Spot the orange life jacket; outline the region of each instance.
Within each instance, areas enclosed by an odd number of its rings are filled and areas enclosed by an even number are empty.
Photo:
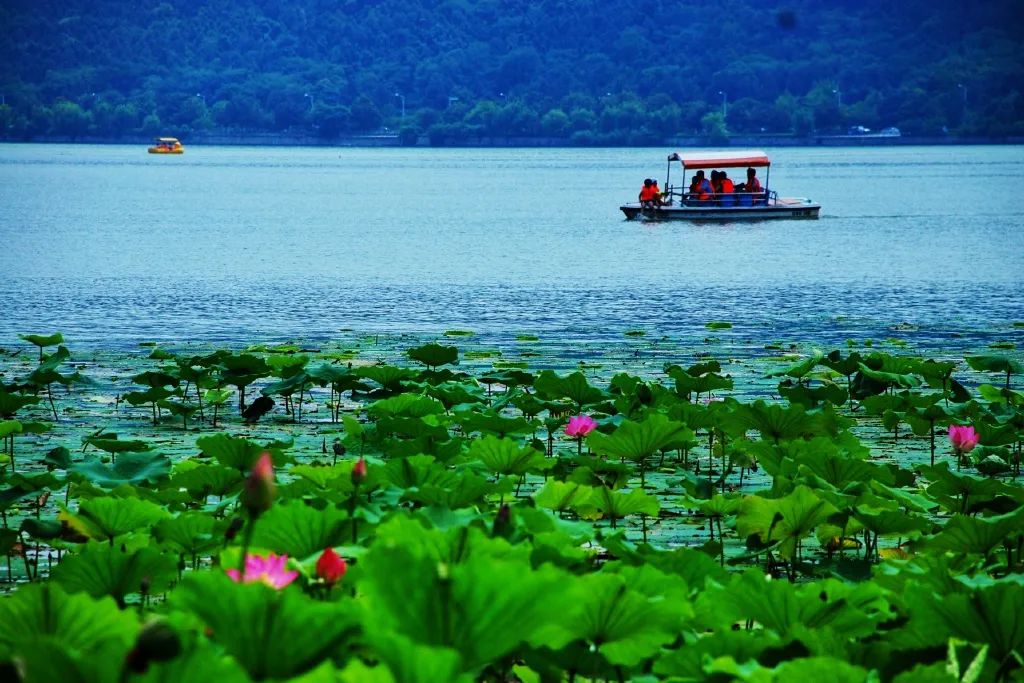
[[[656,194],[656,190],[655,186],[647,186],[645,185],[640,192],[639,198],[641,202],[651,201],[655,198]]]
[[[731,179],[725,178],[721,180],[721,193],[734,193],[734,185]]]

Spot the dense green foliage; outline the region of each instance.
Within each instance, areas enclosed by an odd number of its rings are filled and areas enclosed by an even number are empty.
[[[198,129],[315,133],[325,138],[390,128],[402,131],[406,142],[425,132],[436,142],[491,136],[548,136],[583,144],[653,142],[673,135],[703,135],[720,142],[730,134],[841,132],[854,125],[901,128],[904,134],[1021,135],[1024,131],[1024,53],[1019,49],[1024,35],[1018,0],[963,4],[929,0],[760,3],[688,4],[655,0],[640,4],[618,0],[468,0],[375,2],[308,0],[201,0],[127,3],[108,0],[14,0],[0,4],[0,136],[21,137],[50,133],[66,135],[185,134]]]
[[[0,540],[13,593],[0,600],[0,676],[24,682],[247,681],[425,683],[603,681],[1018,681],[1023,670],[1024,489],[1019,480],[1024,431],[1023,365],[1017,350],[934,361],[895,344],[889,351],[853,342],[843,351],[777,355],[770,347],[750,363],[677,353],[663,366],[632,374],[602,353],[568,374],[550,368],[570,364],[517,341],[508,353],[475,345],[378,346],[376,340],[312,350],[292,344],[232,349],[75,356],[64,346],[38,357],[62,335],[25,335],[28,344],[0,352]],[[261,418],[225,407],[233,389],[279,403]],[[78,376],[47,405],[40,400],[51,383]],[[634,338],[628,346],[649,356],[665,342]],[[151,406],[118,400],[134,393],[147,393]],[[944,444],[946,428],[970,432]],[[776,392],[786,399],[770,403],[756,397]],[[225,406],[216,428],[213,405]],[[193,408],[191,430],[182,409]]]

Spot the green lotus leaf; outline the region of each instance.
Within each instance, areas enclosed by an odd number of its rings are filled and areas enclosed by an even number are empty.
[[[589,384],[582,372],[575,372],[563,377],[550,370],[545,370],[536,377],[534,384],[537,392],[542,398],[550,400],[568,399],[580,409],[585,406],[596,404],[606,399],[608,395],[603,391]]]
[[[223,405],[231,397],[233,392],[228,389],[214,389],[206,389],[203,394],[203,401],[209,405]]]
[[[763,375],[767,378],[785,376],[797,379],[801,379],[811,372],[818,364],[822,362],[824,355],[822,351],[815,349],[808,357],[803,360],[789,366],[772,370]]]
[[[64,484],[50,473],[28,476],[17,473],[7,476],[4,480],[4,487],[0,489],[0,511],[7,511],[17,502],[29,496],[39,496],[38,492],[43,489],[57,490]]]
[[[656,517],[661,509],[657,498],[644,492],[640,489],[633,489],[627,493],[620,491],[613,491],[606,487],[594,488],[586,504],[600,511],[603,515],[612,519],[620,519],[632,514],[644,514]]]
[[[137,616],[121,611],[111,598],[94,599],[84,594],[70,595],[54,582],[24,586],[0,603],[0,650],[25,660],[26,680],[41,683],[52,681],[94,681],[114,683],[138,630]],[[52,678],[53,675],[70,675],[72,678]]]
[[[191,681],[209,681],[219,683],[251,683],[251,679],[234,659],[224,656],[222,651],[203,639],[199,639],[190,649],[169,661],[152,662],[144,673],[133,675],[129,680],[133,683],[183,683]]]
[[[370,405],[367,410],[368,414],[376,418],[387,416],[415,417],[417,418],[445,413],[445,409],[443,404],[437,399],[422,395],[409,393],[404,393],[393,397],[377,401]]]
[[[880,370],[874,370],[863,363],[859,363],[859,370],[862,375],[873,381],[887,385],[909,388],[920,386],[921,380],[909,373],[888,372]]]
[[[472,386],[459,382],[444,382],[437,385],[423,385],[423,388],[429,396],[440,401],[445,408],[449,410],[455,406],[461,405],[465,406],[482,404],[487,400],[484,394],[476,385]]]
[[[792,493],[783,498],[769,499],[754,495],[745,497],[736,520],[737,532],[744,538],[756,534],[763,543],[778,542],[778,552],[783,558],[792,559],[797,555],[801,540],[808,535],[820,524],[824,523],[837,509],[806,486],[797,486]]]
[[[350,604],[311,601],[295,588],[287,588],[279,592],[261,583],[237,584],[219,571],[189,574],[171,596],[171,604],[192,612],[212,629],[212,639],[221,645],[255,680],[284,678],[297,675],[309,670],[342,648],[358,631],[358,621]]]
[[[576,483],[558,481],[554,479],[548,479],[542,488],[532,495],[537,506],[542,508],[561,512],[573,509],[579,505],[587,506],[594,491],[591,487]]]
[[[422,454],[399,459],[389,460],[380,471],[380,480],[382,484],[386,483],[401,489],[417,489],[422,486],[430,484],[443,487],[453,484],[458,475],[437,463],[434,457]]]
[[[895,483],[895,477],[887,467],[866,461],[844,457],[834,454],[825,454],[819,455],[820,451],[805,451],[794,459],[800,474],[813,474],[842,492],[847,486],[865,482],[876,481],[890,486]]]
[[[674,380],[676,394],[689,399],[692,394],[707,394],[712,391],[733,389],[734,383],[731,377],[724,377],[709,370],[710,364],[699,364],[685,370],[678,366],[671,366],[666,373]]]
[[[377,366],[361,367],[353,371],[359,376],[373,381],[389,392],[397,392],[401,391],[403,381],[416,379],[418,373],[415,370],[388,365],[375,365]]]
[[[166,487],[172,489],[185,489],[195,499],[205,499],[208,495],[224,496],[232,492],[242,482],[243,476],[237,469],[213,464],[198,464],[193,461],[183,461],[174,466],[176,470]],[[185,462],[190,464],[184,467]]]
[[[1019,374],[1024,373],[1024,364],[1010,357],[994,355],[981,355],[979,356],[969,356],[964,359],[970,367],[975,370],[985,372],[994,372],[1005,373],[1008,379],[1011,374]]]
[[[436,482],[423,483],[417,490],[407,492],[404,498],[427,505],[441,506],[453,510],[471,506],[480,502],[487,496],[503,490],[511,490],[510,486],[491,482],[470,472],[463,472],[453,476],[452,482],[442,485]]]
[[[177,388],[180,383],[180,378],[166,372],[158,371],[147,371],[131,377],[134,383],[143,385],[152,388],[162,388],[166,387]]]
[[[482,462],[487,469],[493,473],[505,475],[522,475],[528,472],[537,473],[551,468],[555,462],[546,458],[544,454],[528,446],[523,448],[514,440],[507,438],[500,439],[490,434],[472,442],[467,454],[468,458]]]
[[[565,587],[566,594],[573,600],[569,610],[531,634],[531,643],[557,649],[563,647],[574,641],[583,640],[613,665],[634,666],[657,653],[662,646],[675,639],[689,610],[689,603],[680,600],[653,598],[633,589],[623,575],[602,573],[580,577]],[[662,574],[665,587],[670,588],[672,579]]]
[[[710,321],[704,324],[707,329],[717,330],[726,329],[730,329],[734,326],[731,322],[725,321]]]
[[[273,371],[278,377],[291,377],[308,364],[310,357],[305,354],[286,355],[284,354],[277,354],[266,357],[264,361]]]
[[[693,592],[701,590],[710,582],[725,583],[728,579],[729,574],[718,562],[705,552],[687,548],[679,548],[669,551],[657,550],[650,546],[642,546],[635,561],[647,563],[667,574],[678,575]]]
[[[396,683],[435,683],[441,681],[456,683],[471,683],[474,679],[470,674],[460,674],[462,667],[458,652],[450,648],[421,645],[398,633],[391,633],[374,639],[374,649],[391,674],[387,680]],[[343,683],[372,683],[376,680],[362,675],[346,680],[344,672],[342,678]]]
[[[171,459],[157,453],[135,452],[125,452],[118,457],[116,461],[109,466],[105,465],[98,460],[72,464],[68,469],[69,473],[105,488],[112,488],[125,484],[140,485],[155,484],[167,478],[171,468]]]
[[[779,639],[770,632],[762,632],[757,639],[746,633],[723,630],[705,634],[698,638],[688,637],[683,645],[677,649],[665,650],[654,663],[653,670],[658,675],[668,677],[676,677],[681,680],[693,681],[704,680],[709,676],[705,669],[706,664],[727,658],[735,662],[751,662],[757,660],[761,653],[776,643]]]
[[[1020,536],[1024,529],[1024,507],[1006,514],[987,518],[982,518],[958,514],[953,515],[938,534],[919,543],[922,548],[944,552],[987,555],[1005,543]]]
[[[798,384],[788,385],[784,382],[779,384],[779,394],[792,404],[797,404],[809,409],[816,407],[824,403],[828,403],[837,406],[843,406],[849,399],[849,392],[835,384],[831,383],[816,387],[810,387]]]
[[[262,515],[255,528],[252,542],[254,546],[302,560],[312,555],[321,553],[325,548],[341,545],[350,534],[347,514],[331,506],[321,510],[309,506],[300,501],[291,501],[272,507]]]
[[[43,348],[64,343],[65,340],[61,332],[57,332],[50,335],[24,334],[18,334],[20,338],[38,347]]]
[[[223,544],[223,534],[226,523],[207,514],[197,511],[186,511],[173,518],[161,520],[154,526],[153,535],[156,540],[163,544],[169,545],[177,552],[193,556],[211,551]]]
[[[919,516],[907,514],[905,511],[893,509],[880,509],[865,505],[858,505],[853,516],[861,526],[880,536],[898,536],[906,538],[915,538],[932,530],[933,524],[926,518]]]
[[[12,434],[23,432],[23,425],[19,420],[15,420],[10,420],[0,421],[0,438],[5,438]]]
[[[136,406],[157,402],[165,399],[175,394],[175,390],[166,388],[161,386],[152,387],[142,392],[129,392],[123,395],[123,399],[131,405]]]
[[[261,394],[265,396],[272,396],[276,395],[285,396],[291,396],[297,392],[304,391],[314,383],[312,379],[303,371],[299,370],[279,381],[268,384],[261,389]]]
[[[758,431],[764,439],[778,443],[783,440],[806,438],[821,435],[827,431],[820,413],[811,414],[799,406],[784,407],[774,404],[769,404],[760,399],[753,403],[739,406],[736,413],[744,428]]]
[[[547,564],[533,570],[527,558],[508,556],[507,545],[492,541],[474,543],[466,558],[457,565],[438,560],[441,550],[436,544],[437,535],[414,522],[400,524],[401,537],[392,536],[399,528],[388,530],[385,539],[380,536],[360,562],[363,571],[360,589],[366,596],[366,625],[372,643],[380,643],[396,632],[418,644],[453,649],[460,653],[463,672],[478,673],[486,665],[514,651],[523,640],[537,633],[542,624],[557,620],[569,606],[564,587],[567,575]],[[506,553],[505,557],[489,554],[488,549]],[[404,587],[396,592],[395,585]]]
[[[522,417],[504,417],[491,410],[480,412],[471,410],[457,413],[455,419],[461,424],[463,432],[467,434],[475,432],[503,437],[512,434],[527,434],[533,432],[535,428],[531,422]]]
[[[151,450],[150,446],[147,442],[139,440],[124,440],[118,439],[116,435],[92,435],[81,438],[84,445],[90,445],[108,453],[114,454],[128,452],[145,452]]]
[[[41,540],[53,540],[61,537],[63,528],[59,520],[39,519],[30,517],[22,520],[20,530],[33,538]]]
[[[979,646],[989,645],[989,657],[996,662],[1003,662],[1024,650],[1024,622],[1020,619],[1024,611],[1024,591],[1017,580],[995,582],[966,592],[938,595],[925,587],[911,584],[907,589],[906,601],[909,607],[911,619],[910,626],[917,629],[928,643],[945,644],[951,636]]]
[[[406,355],[412,360],[421,363],[429,368],[435,368],[443,365],[452,364],[456,364],[458,359],[458,348],[453,346],[445,346],[434,343],[430,343],[425,345],[407,350]]]
[[[269,451],[275,466],[281,466],[289,460],[280,450],[269,444],[265,445],[240,437],[235,437],[225,433],[201,437],[196,440],[196,445],[203,453],[214,458],[223,466],[233,468],[244,474],[249,471],[263,452]]]
[[[108,540],[112,543],[115,537],[149,527],[161,520],[170,516],[162,507],[153,503],[135,498],[97,497],[82,502],[77,514],[65,511],[65,515],[73,522],[77,522],[90,537],[99,540]]]
[[[8,392],[0,385],[0,417],[7,418],[13,417],[18,410],[27,405],[37,404],[41,401],[41,397],[24,395]]]
[[[144,579],[149,585],[148,592],[160,593],[177,577],[177,559],[175,555],[160,553],[157,549],[146,547],[128,551],[103,543],[89,542],[80,552],[68,555],[51,573],[52,579],[70,593],[84,592],[94,597],[110,596],[123,607],[127,595],[140,592]]]
[[[931,481],[927,488],[927,493],[949,507],[949,501],[942,498],[959,497],[963,501],[979,502],[991,499],[1002,493],[1013,494],[1013,490],[997,480],[949,471],[949,463],[942,462],[934,466],[918,465],[915,469]]]
[[[685,437],[687,433],[686,425],[673,421],[661,414],[653,413],[642,422],[625,421],[609,436],[595,430],[588,435],[587,443],[594,452],[598,454],[629,459],[635,462],[640,462],[652,456],[662,449]]]
[[[698,616],[710,627],[724,627],[750,619],[783,637],[801,629],[829,629],[845,640],[873,636],[878,624],[890,619],[890,606],[881,588],[871,583],[849,584],[833,579],[804,584],[793,584],[783,581],[768,580],[760,570],[748,570],[740,575],[735,575],[724,585],[710,587],[697,598]]]

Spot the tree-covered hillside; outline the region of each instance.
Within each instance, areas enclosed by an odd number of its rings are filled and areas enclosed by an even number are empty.
[[[408,139],[427,132],[436,140],[490,135],[563,137],[576,143],[641,143],[675,135],[703,134],[845,132],[849,126],[900,127],[904,134],[1024,135],[1024,8],[1019,0],[997,0],[971,4],[917,0],[868,0],[713,3],[607,0],[211,0],[7,0],[0,4],[0,125],[6,137],[23,138],[43,134],[184,134],[199,129],[312,132],[327,138],[343,134],[402,129]]]

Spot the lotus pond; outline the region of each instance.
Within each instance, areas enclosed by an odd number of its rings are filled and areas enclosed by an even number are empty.
[[[460,329],[429,337],[341,333],[331,342],[221,348],[198,344],[81,351],[61,335],[26,335],[0,343],[0,433],[3,437],[2,540],[7,597],[0,601],[0,652],[6,681],[467,681],[716,680],[942,681],[1015,679],[1023,673],[1024,490],[1018,480],[1024,428],[1020,322],[937,350],[898,327],[887,340],[852,339],[835,349],[761,338],[719,320],[692,338],[667,338],[631,329],[616,342],[569,345],[528,334],[489,339]]]

